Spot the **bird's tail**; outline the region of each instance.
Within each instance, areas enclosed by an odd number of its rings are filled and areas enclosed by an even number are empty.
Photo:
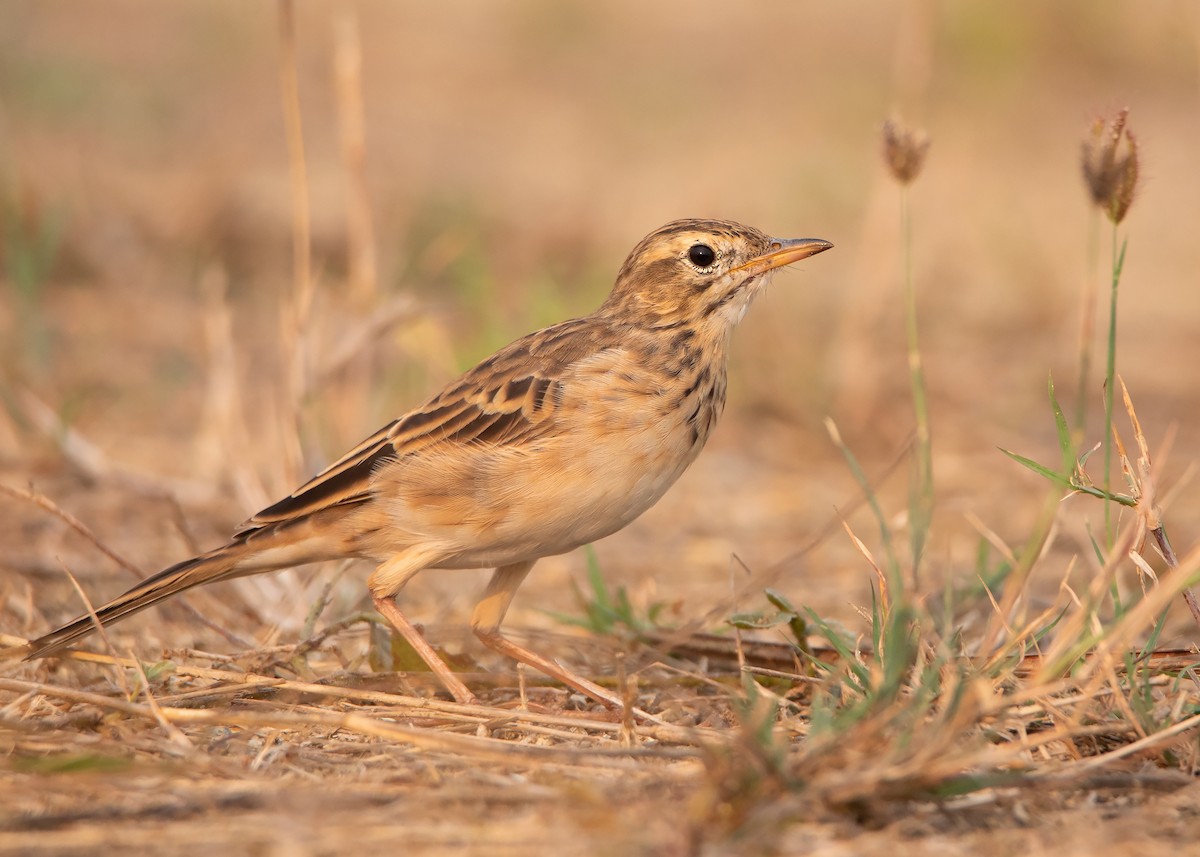
[[[291,526],[270,526],[241,534],[224,546],[171,566],[148,577],[126,592],[96,609],[95,614],[101,625],[108,626],[176,594],[204,584],[331,558],[339,555],[313,527],[296,527],[294,520]],[[85,614],[43,636],[31,641],[24,660],[43,657],[63,648],[96,630],[96,623],[90,614]]]

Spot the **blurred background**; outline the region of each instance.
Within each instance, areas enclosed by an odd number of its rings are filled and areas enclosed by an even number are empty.
[[[1174,437],[1162,487],[1180,486],[1166,511],[1167,530],[1185,553],[1200,525],[1197,487],[1185,478],[1200,448],[1197,387],[1200,224],[1200,11],[1184,0],[844,3],[578,2],[298,3],[290,29],[272,2],[10,2],[0,14],[0,479],[44,493],[146,572],[220,542],[237,523],[511,338],[597,306],[629,249],[646,233],[677,216],[739,219],[778,236],[827,238],[837,248],[780,275],[737,332],[726,416],[704,455],[655,510],[596,548],[602,570],[640,604],[667,601],[679,622],[717,608],[749,570],[778,569],[777,588],[854,628],[873,576],[840,529],[828,532],[838,507],[869,545],[878,533],[821,421],[830,415],[878,483],[885,510],[902,533],[908,466],[894,466],[913,430],[904,347],[899,190],[881,165],[880,125],[893,114],[930,133],[928,164],[910,191],[913,260],[932,413],[937,504],[927,563],[932,587],[974,575],[981,523],[1014,547],[1027,539],[1050,487],[997,452],[1003,446],[1052,464],[1059,456],[1045,390],[1051,372],[1074,410],[1083,296],[1099,300],[1097,349],[1104,330],[1111,228],[1102,224],[1088,272],[1093,216],[1080,174],[1080,142],[1095,118],[1126,106],[1142,152],[1142,184],[1119,236],[1129,241],[1119,306],[1118,363],[1152,445]],[[0,590],[7,631],[30,634],[80,611],[62,568],[67,566],[97,601],[126,588],[132,578],[44,510],[0,496]],[[294,628],[328,577],[307,572],[238,583],[243,604],[205,593],[195,603]],[[547,559],[517,596],[511,626],[553,625],[542,609],[575,610],[569,580],[583,580],[583,556]],[[403,596],[416,619],[462,625],[484,576],[458,572],[420,575]],[[1100,503],[1076,497],[1044,573],[1050,594],[1068,569],[1086,581]],[[1102,349],[1088,381],[1088,444],[1100,440]],[[138,619],[156,642],[216,644],[200,625],[167,640],[155,620]],[[297,199],[308,204],[311,260],[295,253]],[[362,597],[361,573],[339,582],[340,610]],[[1180,609],[1174,640],[1190,638]]]

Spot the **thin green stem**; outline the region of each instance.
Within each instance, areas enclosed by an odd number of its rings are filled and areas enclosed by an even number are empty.
[[[879,527],[885,560],[885,570],[887,586],[892,590],[891,598],[895,601],[899,601],[904,591],[904,582],[894,548],[890,526],[872,486],[856,457],[843,440],[833,420],[826,417],[825,424],[832,441],[843,455],[855,480],[859,485]]]
[[[1126,246],[1123,241],[1118,251],[1118,228],[1115,222],[1112,229],[1112,276],[1111,280],[1106,372],[1104,390],[1105,425],[1104,430],[1104,491],[1111,495],[1111,472],[1113,437],[1112,431],[1115,374],[1117,310],[1118,287],[1125,257]],[[1115,540],[1115,534],[1112,527],[1112,503],[1105,503],[1105,531],[1107,546],[1111,550]]]
[[[916,424],[916,440],[914,452],[914,473],[910,489],[910,507],[909,511],[912,553],[912,575],[914,590],[918,588],[920,563],[931,522],[933,500],[932,447],[926,388],[919,346],[915,284],[912,272],[912,220],[909,208],[908,186],[901,186],[901,221],[905,286],[906,324],[910,380]]]
[[[1077,447],[1081,445],[1086,433],[1086,423],[1089,377],[1091,372],[1092,342],[1095,323],[1096,297],[1096,286],[1099,262],[1100,210],[1092,206],[1089,221],[1087,245],[1086,278],[1083,288],[1081,307],[1079,370],[1073,435]]]

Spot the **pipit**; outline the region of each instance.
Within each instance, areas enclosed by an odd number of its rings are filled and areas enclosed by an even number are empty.
[[[730,333],[777,269],[832,247],[822,239],[774,239],[755,229],[729,221],[680,219],[652,232],[633,249],[619,272],[610,295],[594,313],[529,334],[491,356],[416,409],[390,423],[288,496],[244,522],[227,544],[158,572],[94,611],[100,623],[110,624],[164,599],[201,584],[330,559],[358,557],[378,563],[367,583],[374,605],[419,654],[458,702],[476,699],[396,605],[394,598],[413,576],[424,569],[495,569],[470,623],[482,643],[608,705],[620,707],[620,699],[597,684],[502,636],[499,627],[519,586],[539,558],[561,554],[619,531],[653,505],[699,455],[724,406]],[[94,618],[85,615],[31,642],[27,660],[55,652],[94,630]]]

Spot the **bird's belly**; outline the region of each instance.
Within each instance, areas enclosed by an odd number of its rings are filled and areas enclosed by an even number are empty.
[[[444,563],[442,567],[473,567],[501,565],[564,553],[619,531],[656,503],[677,479],[694,456],[683,459],[665,454],[662,449],[622,449],[617,457],[607,451],[549,453],[537,471],[516,473],[512,480],[521,487],[514,492],[510,486],[498,492],[485,489],[479,507],[497,513],[462,524],[462,550]]]
[[[376,485],[386,522],[378,534],[379,542],[371,554],[395,553],[417,543],[443,545],[445,558],[432,566],[443,568],[494,567],[563,553],[619,531],[655,504],[697,455],[700,445],[685,426],[665,423],[661,420],[616,430],[618,435],[597,443],[595,438],[559,437],[514,448],[477,449],[471,456],[426,454],[405,466],[388,470],[387,485]]]

